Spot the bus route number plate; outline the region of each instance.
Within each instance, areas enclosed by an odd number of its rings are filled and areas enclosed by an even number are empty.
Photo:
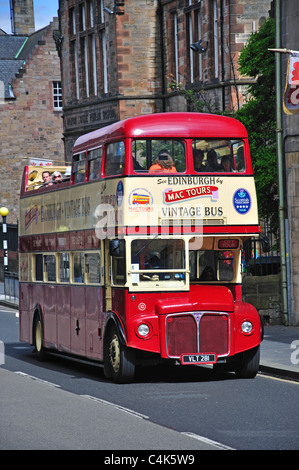
[[[198,364],[211,363],[215,363],[216,361],[216,355],[214,354],[183,354],[181,357],[181,363],[184,364]]]

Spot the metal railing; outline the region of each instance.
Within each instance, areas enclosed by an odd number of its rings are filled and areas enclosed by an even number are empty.
[[[243,272],[248,275],[259,276],[264,276],[279,273],[281,268],[280,260],[279,243],[274,234],[270,230],[268,224],[261,225],[261,236],[257,239],[250,239],[244,243],[243,255],[242,260]]]
[[[17,302],[19,298],[19,278],[17,273],[8,272],[4,274],[4,296],[5,300],[11,301],[13,302]]]

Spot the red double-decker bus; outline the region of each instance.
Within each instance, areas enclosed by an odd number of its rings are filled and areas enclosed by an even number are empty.
[[[59,168],[63,181],[43,186],[41,176],[43,169],[25,167],[20,196],[20,340],[33,344],[38,358],[42,360],[48,351],[53,350],[102,362],[106,377],[118,382],[133,380],[136,365],[149,360],[175,362],[183,365],[198,364],[223,364],[241,377],[254,377],[258,370],[262,326],[257,312],[253,306],[242,301],[241,253],[244,241],[259,234],[256,194],[246,130],[241,123],[228,117],[195,113],[164,113],[130,118],[80,137],[74,145],[71,167]],[[52,174],[55,168],[47,167]]]

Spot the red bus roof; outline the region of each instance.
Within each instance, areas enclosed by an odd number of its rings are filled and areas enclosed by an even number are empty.
[[[179,112],[177,113],[161,113],[138,116],[126,119],[115,123],[79,137],[75,143],[73,150],[74,154],[89,148],[93,148],[109,139],[122,139],[126,137],[139,138],[189,138],[247,138],[247,132],[244,126],[238,121],[229,117],[212,114],[198,113]]]

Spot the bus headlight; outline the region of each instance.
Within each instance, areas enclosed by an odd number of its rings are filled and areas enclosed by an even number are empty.
[[[149,325],[145,323],[141,323],[138,327],[137,329],[139,337],[145,337],[149,334],[150,330],[150,329]]]
[[[253,329],[253,326],[251,322],[247,320],[245,321],[243,321],[241,325],[242,332],[245,334],[249,334],[252,333]]]

